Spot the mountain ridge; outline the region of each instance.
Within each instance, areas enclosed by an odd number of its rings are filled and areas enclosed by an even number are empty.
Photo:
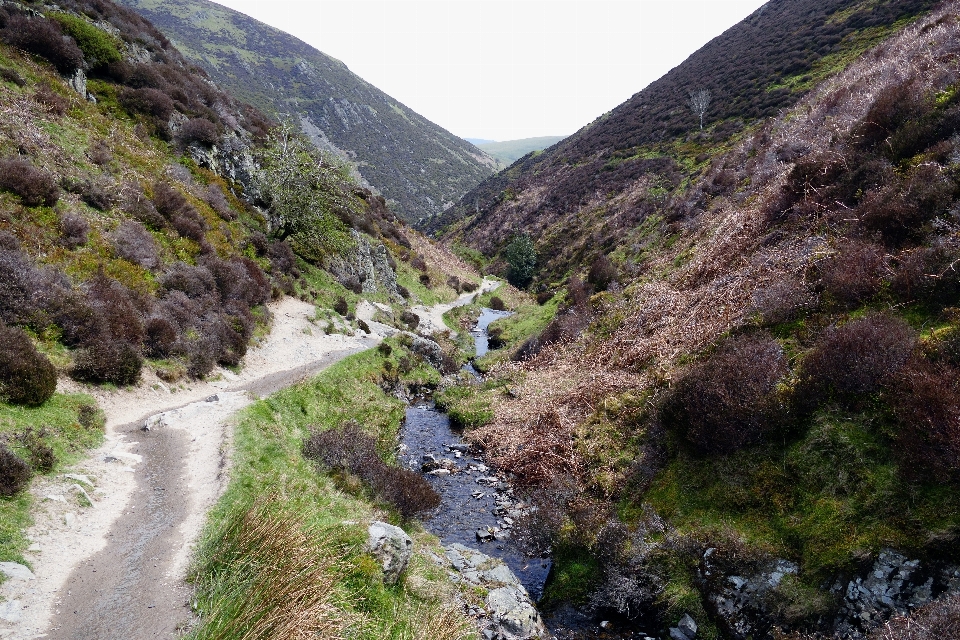
[[[288,34],[225,7],[201,0],[124,0],[120,3],[139,12],[165,32],[192,62],[204,67],[221,86],[267,113],[291,116],[318,147],[350,163],[358,176],[383,195],[398,214],[410,223],[437,215],[494,171],[497,162],[469,143],[434,124],[349,71],[347,65]]]

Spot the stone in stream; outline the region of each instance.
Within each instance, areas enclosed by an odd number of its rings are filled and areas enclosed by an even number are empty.
[[[464,581],[472,585],[489,589],[486,599],[487,618],[481,621],[484,637],[499,640],[541,639],[550,637],[531,598],[516,576],[502,561],[460,544],[445,546],[445,553],[452,566]]]
[[[368,528],[368,541],[367,545],[372,555],[380,562],[384,572],[384,583],[394,585],[409,563],[413,548],[413,541],[401,528],[379,521],[374,521]]]

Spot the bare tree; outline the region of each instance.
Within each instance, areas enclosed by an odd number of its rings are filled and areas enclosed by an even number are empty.
[[[703,125],[704,117],[708,109],[711,102],[712,96],[710,91],[706,89],[698,89],[700,90],[690,92],[690,106],[695,115],[699,116],[700,120],[700,127],[703,131]]]

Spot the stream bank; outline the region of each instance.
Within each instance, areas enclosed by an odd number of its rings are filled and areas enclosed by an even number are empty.
[[[447,547],[474,549],[503,562],[512,571],[535,603],[543,597],[554,561],[549,557],[530,557],[514,541],[514,529],[530,507],[514,490],[506,476],[485,464],[484,460],[452,429],[449,417],[437,409],[429,397],[420,397],[413,400],[407,409],[401,433],[398,461],[404,466],[422,473],[441,497],[441,506],[422,516],[425,527]],[[644,640],[651,637],[627,621],[599,620],[568,605],[544,615],[546,627],[557,640],[581,640],[601,638],[611,640]],[[489,350],[488,325],[511,313],[482,308],[476,327],[471,331],[475,344],[475,358],[483,357]],[[480,381],[481,377],[470,361],[463,369]]]

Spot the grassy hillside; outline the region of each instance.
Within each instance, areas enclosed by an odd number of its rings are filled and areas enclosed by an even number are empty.
[[[570,267],[587,264],[600,252],[610,252],[631,231],[651,223],[666,196],[683,191],[709,169],[711,158],[741,141],[761,119],[771,117],[796,103],[813,84],[844,67],[855,57],[934,4],[934,0],[879,1],[831,0],[785,0],[768,4],[702,48],[667,75],[541,155],[525,158],[483,183],[429,226],[432,231],[446,230],[446,237],[459,239],[490,256],[499,252],[514,233],[525,232],[536,238],[545,280],[562,276]],[[704,132],[689,105],[690,92],[707,89],[712,97],[704,119]]]
[[[292,114],[319,148],[332,152],[352,164],[367,183],[380,191],[398,215],[410,222],[434,217],[493,172],[496,163],[478,149],[422,117],[353,74],[343,63],[322,53],[302,41],[234,11],[205,0],[124,0],[124,4],[143,14],[168,35],[191,61],[205,68],[218,83],[246,101],[271,114]]]
[[[563,140],[566,136],[547,136],[499,142],[491,141],[479,142],[476,146],[495,159],[505,167],[510,165],[522,157],[532,152],[545,149]]]
[[[958,3],[950,2],[860,56],[805,94],[795,106],[720,143],[695,134],[671,144],[699,167],[672,184],[644,176],[599,207],[608,214],[630,198],[646,207],[637,225],[620,228],[614,242],[604,243],[604,216],[582,210],[574,223],[559,217],[539,247],[550,247],[551,237],[576,238],[587,220],[594,228],[584,246],[610,255],[588,262],[568,255],[543,280],[538,299],[549,313],[533,312],[522,299],[511,302],[520,313],[501,328],[505,346],[489,355],[490,376],[484,384],[447,390],[443,397],[472,429],[467,435],[498,467],[511,473],[545,515],[526,522],[531,544],[553,549],[557,563],[547,602],[575,601],[606,615],[655,610],[664,629],[690,612],[702,627],[698,637],[778,637],[777,632],[848,637],[907,638],[904,621],[888,636],[879,625],[890,615],[912,610],[894,587],[876,607],[858,604],[857,585],[884,574],[875,563],[891,549],[919,562],[910,581],[931,586],[925,598],[958,591],[947,576],[960,561],[960,404],[960,359],[956,358],[960,321],[958,130],[960,118],[956,76],[948,70],[960,54]],[[956,600],[947,600],[921,615],[957,622]],[[517,213],[531,196],[520,190],[495,211]],[[857,4],[831,20],[840,24],[865,6]],[[525,316],[533,333],[526,339],[515,334]],[[539,203],[556,196],[543,182]],[[771,580],[774,565],[790,569]]]

